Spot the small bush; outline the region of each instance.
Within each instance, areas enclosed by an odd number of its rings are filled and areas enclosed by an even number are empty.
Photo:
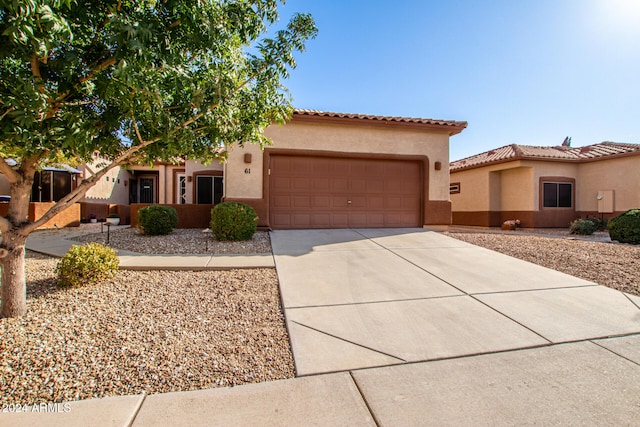
[[[116,250],[98,243],[88,243],[84,245],[73,245],[67,253],[60,260],[56,268],[56,273],[58,277],[58,285],[62,287],[77,287],[94,284],[98,282],[113,276],[119,265],[119,260],[116,255]]]
[[[178,221],[177,213],[175,209],[170,207],[154,205],[140,209],[137,215],[138,227],[142,234],[147,235],[166,235],[172,232],[177,225]]]
[[[592,222],[593,222],[596,228],[596,231],[603,231],[607,229],[607,222],[606,220],[594,217],[591,217],[586,219]]]
[[[597,226],[592,220],[588,219],[579,219],[581,218],[575,220],[570,223],[570,234],[585,235],[591,235],[597,230]]]
[[[212,209],[210,227],[214,236],[221,241],[238,241],[251,239],[257,229],[257,222],[258,218],[254,209],[250,206],[245,204],[233,202],[225,202],[217,205]]]
[[[640,244],[640,209],[632,209],[608,221],[608,225],[609,233],[612,240],[616,240],[622,243]]]

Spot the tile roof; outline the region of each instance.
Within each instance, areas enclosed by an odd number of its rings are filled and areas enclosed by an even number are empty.
[[[451,127],[452,132],[450,135],[457,134],[467,127],[467,122],[463,121],[442,120],[426,118],[400,117],[398,116],[383,116],[362,114],[327,112],[315,110],[301,109],[294,110],[294,117],[299,116],[324,117],[344,119],[351,119],[368,120],[373,122],[386,123],[407,123]]]
[[[451,171],[479,167],[484,165],[514,160],[542,160],[547,159],[561,161],[585,161],[596,160],[604,158],[632,153],[636,153],[640,154],[640,144],[619,143],[611,142],[604,142],[596,144],[582,147],[553,146],[535,146],[512,144],[449,163]]]

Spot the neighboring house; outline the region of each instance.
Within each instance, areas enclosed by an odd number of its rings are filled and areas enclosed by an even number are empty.
[[[629,209],[640,207],[640,144],[631,144],[605,142],[588,146],[571,148],[567,146],[543,147],[512,144],[450,163],[450,188],[452,207],[452,222],[457,225],[500,226],[504,220],[519,219],[522,227],[567,227],[570,221],[580,217],[596,217],[608,219]]]
[[[77,180],[83,173],[79,170],[66,165],[58,165],[58,167],[45,167],[35,173],[31,196],[31,202],[45,202],[58,201],[77,186]],[[7,179],[0,173],[0,196],[9,196],[10,185]],[[6,161],[13,167],[16,162],[12,160]]]
[[[449,137],[459,133],[467,126],[466,122],[297,110],[287,125],[270,125],[264,133],[274,142],[263,150],[253,144],[231,147],[227,163],[213,163],[206,166],[194,161],[183,161],[176,164],[159,163],[155,165],[113,169],[87,192],[82,207],[82,217],[92,214],[103,218],[108,212],[119,212],[125,223],[130,219],[134,222],[137,209],[147,204],[169,204],[177,208],[179,217],[188,221],[179,226],[207,226],[211,206],[222,201],[238,201],[253,205],[259,217],[258,226],[278,229],[301,228],[416,227],[432,224],[449,225],[451,220],[451,204],[449,200]],[[79,168],[86,179],[107,160],[96,155],[93,162]]]

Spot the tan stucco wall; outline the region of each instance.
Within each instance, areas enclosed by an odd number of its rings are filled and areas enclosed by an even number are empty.
[[[533,168],[527,167],[520,167],[518,168],[505,170],[501,172],[501,187],[500,191],[501,197],[501,205],[500,210],[507,211],[535,210],[537,207],[537,203],[535,203],[535,192],[533,183],[534,179],[534,172]]]
[[[614,190],[614,211],[619,212],[640,207],[640,155],[580,164],[576,186],[577,210],[584,211],[598,211],[597,195],[599,190]]]
[[[263,152],[258,144],[246,144],[242,147],[236,146],[230,148],[230,155],[228,160],[225,165],[224,173],[225,179],[225,196],[232,198],[240,198],[259,199],[263,197]],[[245,163],[245,154],[251,154],[251,163]]]
[[[506,210],[533,210],[534,173],[532,169],[520,161],[491,165],[485,167],[454,172],[451,173],[450,182],[460,182],[461,193],[451,194],[452,211],[459,212],[493,211]]]
[[[119,167],[116,167],[111,170],[103,177],[91,188],[85,193],[84,201],[91,202],[98,202],[116,204],[129,204],[129,195],[128,188],[125,184],[128,180],[130,176],[129,172]],[[106,159],[96,158],[87,165],[82,165],[77,168],[83,172],[82,178],[86,179],[93,175],[91,171],[97,172],[105,165]]]
[[[294,120],[283,126],[277,125],[270,126],[264,133],[273,141],[272,148],[283,149],[314,150],[332,152],[357,153],[372,153],[396,155],[414,155],[429,156],[429,200],[449,201],[449,137],[447,133],[435,131],[426,131],[413,128],[392,127],[388,128],[342,124],[298,122]],[[262,153],[258,147],[249,144],[243,148],[236,147],[231,151],[226,170],[226,196],[232,198],[262,198],[262,182],[263,176]],[[244,164],[244,153],[252,153],[252,164]],[[436,161],[441,162],[442,168],[438,172],[433,168]],[[250,168],[250,173],[245,173],[246,168]]]

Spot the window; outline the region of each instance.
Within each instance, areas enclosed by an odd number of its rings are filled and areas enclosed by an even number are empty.
[[[450,194],[456,194],[460,193],[461,190],[460,189],[461,187],[459,182],[454,182],[456,183],[450,183]]]
[[[201,176],[197,176],[196,187],[196,204],[216,204],[220,203],[223,195],[223,176],[209,176],[203,175]]]
[[[58,201],[71,192],[72,188],[72,175],[67,172],[44,170],[43,171],[34,173],[34,183],[32,187],[31,200],[33,202],[45,202]]]
[[[543,207],[548,208],[572,208],[573,184],[571,183],[553,182],[543,182]]]

